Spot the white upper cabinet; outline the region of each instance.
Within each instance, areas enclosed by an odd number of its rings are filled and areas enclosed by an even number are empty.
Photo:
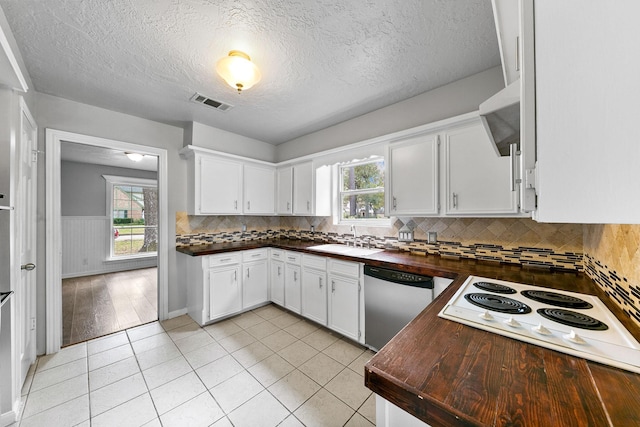
[[[520,43],[519,4],[519,0],[492,0],[494,16],[502,64],[504,78],[506,86],[514,82],[520,78]]]
[[[277,214],[282,215],[289,215],[293,213],[293,169],[291,166],[287,166],[277,169],[277,200],[276,205]]]
[[[438,215],[438,134],[433,133],[413,136],[400,141],[391,143],[389,150],[389,163],[388,200],[387,204],[390,216],[407,215]]]
[[[497,155],[481,122],[477,120],[465,125],[448,130],[443,132],[445,189],[444,194],[444,210],[446,215],[479,215],[483,216],[513,214],[518,213],[516,186],[510,184],[515,178],[515,169],[517,165],[514,151],[511,157],[504,157]]]
[[[240,214],[242,210],[242,164],[235,161],[196,154],[194,158],[195,166],[193,175],[194,190],[190,191],[189,213],[197,215],[208,214]]]
[[[275,212],[275,168],[264,165],[244,163],[244,197],[243,210],[245,214],[273,215]]]
[[[538,211],[533,218],[543,222],[600,223],[640,224],[640,198],[637,193],[640,180],[640,127],[638,121],[640,110],[640,57],[638,53],[640,2],[632,0],[621,1],[535,0],[535,72]]]
[[[311,161],[299,164],[293,166],[293,214],[298,215],[312,215],[314,211],[314,188],[313,165]]]

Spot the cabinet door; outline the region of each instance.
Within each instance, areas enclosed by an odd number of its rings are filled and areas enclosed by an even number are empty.
[[[242,287],[243,291],[243,296],[242,305],[243,309],[249,308],[268,301],[268,275],[267,260],[265,259],[260,261],[243,264],[243,274],[244,274]]]
[[[640,198],[637,193],[640,180],[640,127],[638,123],[640,84],[640,57],[637,53],[640,28],[636,20],[640,13],[640,1],[598,2],[540,0],[535,2],[535,78],[538,211],[535,218],[543,222],[637,224],[640,220]],[[559,44],[559,40],[576,41]]]
[[[275,214],[275,169],[260,165],[244,164],[244,198],[243,209],[245,214]]]
[[[308,268],[304,268],[302,278],[302,309],[300,314],[323,325],[327,325],[327,298],[326,275],[325,271],[322,271]]]
[[[405,140],[391,144],[389,153],[390,161],[390,172],[389,211],[390,215],[426,215],[438,213],[438,139],[437,134],[429,134],[415,136]]]
[[[210,310],[209,321],[214,319],[239,312],[241,309],[241,288],[240,265],[226,267],[213,269],[209,269],[209,292]]]
[[[443,132],[445,163],[445,213],[449,215],[493,215],[514,214],[518,212],[517,199],[517,191],[511,191],[511,158],[498,156],[481,122],[479,121]]]
[[[284,306],[285,296],[284,292],[285,288],[285,273],[284,262],[275,260],[271,260],[271,278],[270,282],[271,292],[271,301],[279,305]]]
[[[277,169],[277,204],[276,208],[278,214],[283,215],[292,214],[293,210],[293,167],[285,167]]]
[[[358,342],[360,334],[359,321],[360,299],[360,283],[358,279],[345,278],[337,275],[329,274],[329,322],[328,326],[332,329]]]
[[[199,172],[196,177],[197,182],[197,196],[199,197],[198,210],[199,214],[237,214],[241,213],[242,198],[241,199],[242,181],[242,165],[237,162],[206,156],[201,156],[199,160]]]
[[[312,215],[313,213],[314,192],[313,183],[313,169],[312,162],[307,162],[293,166],[293,214],[298,215]]]
[[[297,265],[285,264],[285,307],[294,312],[300,314],[301,312],[301,268]]]

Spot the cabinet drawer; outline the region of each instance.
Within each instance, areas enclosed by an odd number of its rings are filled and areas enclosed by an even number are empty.
[[[260,260],[265,259],[267,258],[268,250],[266,249],[257,249],[253,250],[249,250],[242,252],[242,261],[245,262]]]
[[[214,267],[235,264],[239,264],[241,260],[241,253],[225,253],[227,254],[215,255],[209,257],[209,267]]]
[[[345,276],[356,278],[360,278],[360,264],[356,263],[330,259],[329,262],[329,272]]]
[[[318,256],[304,254],[302,257],[302,263],[304,267],[308,267],[320,270],[325,271],[326,267],[326,258]]]
[[[285,257],[285,252],[284,250],[276,249],[271,249],[271,258],[273,259],[280,260],[284,261]]]
[[[286,253],[285,251],[285,260],[287,263],[300,265],[301,261],[301,255],[300,253],[292,252],[287,251]]]

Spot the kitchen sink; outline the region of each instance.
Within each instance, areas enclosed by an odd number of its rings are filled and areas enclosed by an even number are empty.
[[[341,244],[324,244],[322,245],[312,246],[307,249],[319,251],[345,255],[356,256],[366,256],[381,252],[385,249],[373,248],[369,248],[353,247]]]

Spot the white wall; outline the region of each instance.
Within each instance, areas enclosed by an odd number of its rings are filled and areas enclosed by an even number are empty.
[[[496,67],[386,107],[341,123],[278,145],[276,152],[276,161],[283,161],[361,141],[444,119],[477,110],[480,103],[505,87],[501,67]]]
[[[170,239],[175,239],[175,212],[186,210],[186,162],[179,157],[178,151],[182,148],[184,131],[180,128],[103,109],[44,94],[36,93],[34,114],[39,127],[39,149],[43,151],[45,146],[44,133],[45,128],[50,128],[167,149],[168,153],[168,204],[169,212],[168,223]],[[181,309],[186,306],[186,296],[184,283],[180,280],[176,270],[176,253],[173,242],[169,242],[168,267],[168,298],[169,312]],[[38,231],[39,236],[38,269],[45,272],[44,217],[45,202],[44,197],[44,162],[40,162],[39,167],[38,203],[39,217]],[[45,325],[45,283],[44,276],[38,275],[38,325]],[[38,330],[38,352],[43,354],[45,346],[45,328],[41,326]]]
[[[184,142],[185,146],[189,144],[218,151],[270,162],[275,162],[276,158],[276,147],[268,143],[236,134],[196,122],[191,122],[185,127]]]

